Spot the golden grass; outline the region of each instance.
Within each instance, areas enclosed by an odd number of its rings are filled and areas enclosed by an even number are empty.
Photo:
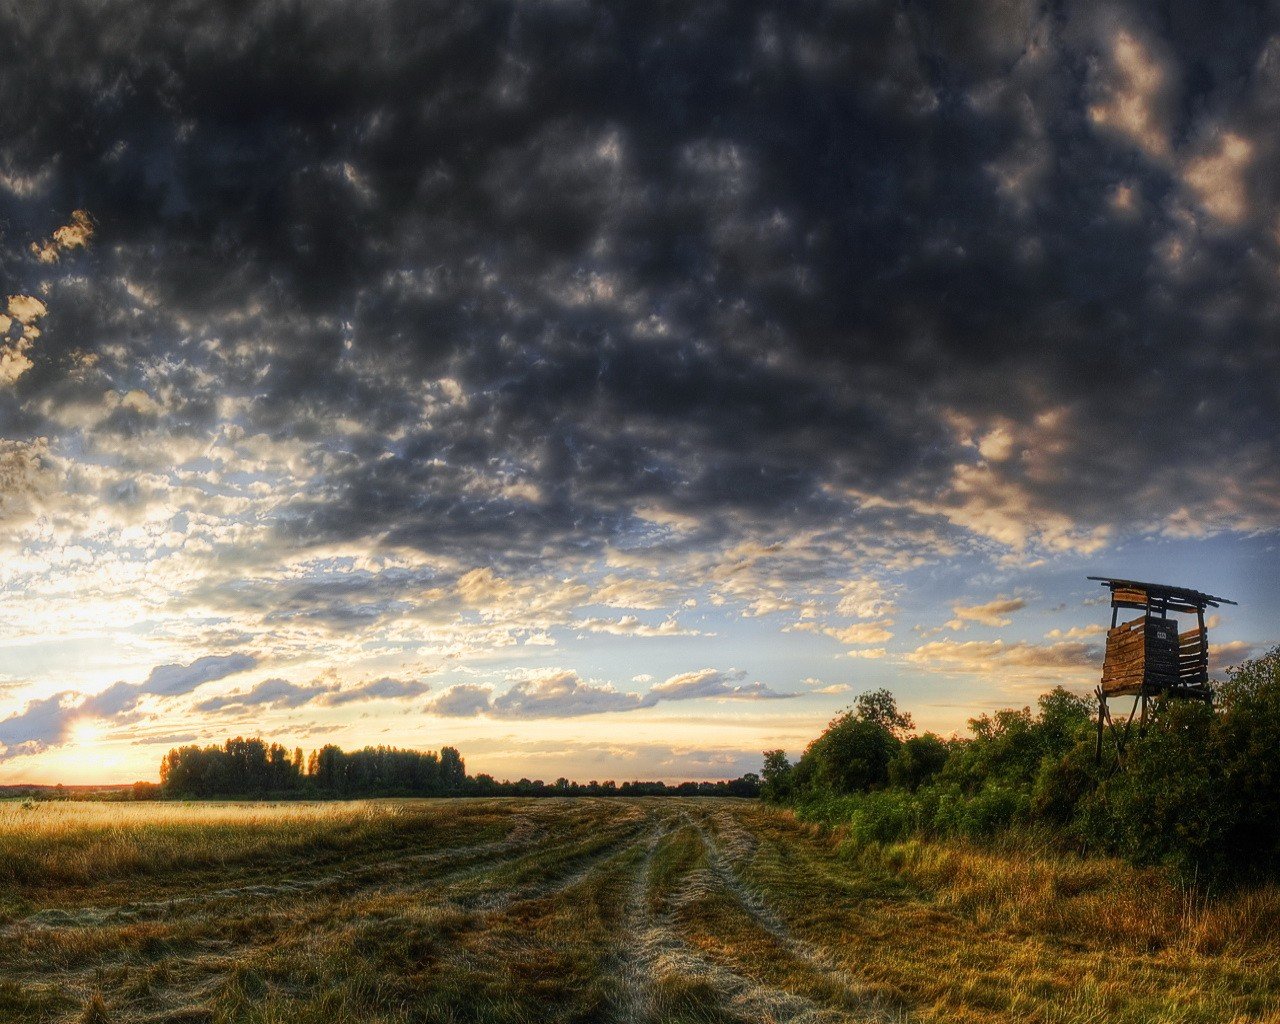
[[[320,804],[100,804],[0,805],[0,1022],[335,1024],[437,1022],[827,1022],[862,1021],[1218,1024],[1280,1023],[1280,889],[1269,887],[1207,897],[1161,876],[1108,861],[924,843],[850,851],[835,838],[753,802],[728,800],[494,800]]]

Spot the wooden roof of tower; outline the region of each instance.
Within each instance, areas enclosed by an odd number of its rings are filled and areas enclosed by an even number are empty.
[[[1192,589],[1125,579],[1090,576],[1090,580],[1098,581],[1111,589],[1113,607],[1147,608],[1152,605],[1160,605],[1166,612],[1203,612],[1205,607],[1218,607],[1223,604],[1236,605],[1234,601],[1214,596]]]

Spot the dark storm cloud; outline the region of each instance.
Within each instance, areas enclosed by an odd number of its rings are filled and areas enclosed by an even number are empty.
[[[1030,3],[957,5],[940,14],[893,4],[437,4],[413,3],[185,4],[159,18],[144,4],[23,5],[0,16],[7,72],[0,86],[0,213],[6,225],[0,269],[15,289],[49,279],[36,365],[0,398],[0,426],[13,437],[57,430],[42,418],[78,394],[136,385],[140,367],[168,361],[165,412],[116,408],[100,430],[127,438],[159,414],[176,434],[208,430],[223,396],[237,396],[243,427],[313,444],[310,481],[275,512],[281,538],[307,542],[367,537],[484,560],[595,550],[644,529],[632,512],[651,502],[693,514],[711,537],[754,523],[826,523],[847,514],[846,488],[1015,542],[1048,514],[1085,527],[1203,517],[1219,528],[1273,526],[1280,499],[1273,448],[1277,254],[1274,114],[1280,105],[1280,37],[1249,8],[1215,10],[1212,32],[1189,3],[1149,14],[1144,4],[1065,14]],[[20,240],[43,237],[81,207],[95,218],[96,244],[68,273],[49,277]],[[333,623],[384,613],[384,603],[299,593],[298,605]],[[422,382],[447,375],[461,394],[429,403]]]

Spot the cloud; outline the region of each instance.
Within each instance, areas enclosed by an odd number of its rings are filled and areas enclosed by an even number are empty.
[[[618,691],[609,685],[585,681],[573,670],[558,670],[518,681],[505,692],[495,696],[492,687],[467,683],[449,687],[427,705],[427,712],[447,717],[470,717],[481,714],[494,718],[523,719],[562,718],[630,711],[653,707],[661,702],[700,699],[731,700],[785,699],[796,695],[778,692],[759,682],[741,684],[744,673],[736,671],[727,672],[709,668],[675,675],[651,686],[646,694]]]
[[[1130,29],[1118,27],[1107,42],[1105,59],[1095,64],[1091,78],[1093,100],[1087,110],[1090,121],[1100,130],[1112,132],[1134,144],[1152,158],[1161,159],[1167,157],[1171,148],[1170,124],[1175,96],[1171,72],[1166,62],[1155,54],[1151,46]]]
[[[889,588],[882,581],[872,578],[864,578],[847,582],[842,587],[836,611],[838,615],[863,619],[888,619],[896,612],[896,603]]]
[[[25,327],[30,328],[41,318],[48,314],[48,309],[44,301],[34,296],[21,294],[9,296],[7,306],[9,316]]]
[[[222,656],[205,656],[186,665],[172,664],[155,667],[142,684],[117,682],[98,694],[87,697],[67,691],[41,700],[29,702],[25,709],[0,722],[0,760],[39,752],[66,742],[75,723],[90,717],[123,721],[145,696],[170,697],[188,693],[202,685],[246,670],[256,665],[256,658],[244,653]]]
[[[12,385],[35,365],[32,356],[33,343],[41,333],[36,323],[49,312],[44,302],[31,295],[18,294],[9,296],[7,302],[7,315],[0,312],[0,385]]]
[[[140,693],[172,696],[188,693],[205,683],[217,680],[252,668],[258,663],[255,656],[242,653],[225,655],[211,655],[200,658],[186,665],[174,664],[158,666],[151,671],[147,679],[139,688]]]
[[[87,210],[78,209],[73,211],[69,223],[56,229],[48,239],[42,242],[33,242],[29,247],[40,263],[53,263],[58,261],[63,254],[73,249],[86,247],[93,236],[95,228]]]
[[[1235,666],[1257,654],[1257,646],[1244,641],[1231,641],[1223,643],[1214,643],[1210,641],[1210,650],[1209,669],[1211,674],[1222,675],[1230,667]]]
[[[1101,647],[1077,641],[1060,641],[1045,645],[1021,641],[1011,642],[998,639],[990,641],[933,641],[919,646],[905,656],[906,661],[930,672],[1008,676],[1026,676],[1039,679],[1056,678],[1061,674],[1077,677],[1100,673],[1102,662]]]
[[[1211,530],[1242,528],[1266,516],[1274,473],[1254,429],[1274,414],[1274,396],[1246,368],[1265,355],[1267,266],[1238,258],[1264,249],[1261,235],[1202,251],[1190,274],[1166,272],[1152,254],[1169,235],[1203,249],[1175,202],[1121,224],[1115,195],[1162,196],[1175,175],[1210,216],[1246,228],[1273,223],[1248,194],[1249,167],[1265,160],[1266,80],[1225,71],[1267,66],[1266,40],[1227,30],[1231,45],[1148,25],[1141,11],[1075,12],[1054,28],[1031,10],[924,14],[922,25],[821,5],[774,13],[767,26],[740,4],[710,3],[675,35],[662,8],[627,13],[489,4],[484,17],[337,3],[290,20],[266,4],[244,19],[213,5],[195,19],[201,52],[125,7],[79,3],[60,14],[92,43],[73,62],[58,58],[59,35],[11,18],[40,73],[17,69],[1,95],[15,154],[3,180],[44,184],[8,190],[5,202],[30,239],[9,252],[26,300],[48,302],[38,351],[11,349],[8,376],[28,381],[20,422],[77,443],[69,412],[96,391],[152,396],[155,434],[229,442],[222,458],[304,437],[326,440],[274,462],[279,480],[223,478],[242,510],[219,536],[256,521],[275,548],[377,540],[468,565],[456,595],[483,614],[513,606],[525,570],[540,558],[730,547],[833,523],[875,545],[870,508],[893,509],[899,535],[920,538],[902,557],[929,558],[940,531],[953,543],[1087,551],[1185,507]],[[1223,428],[1166,438],[1157,412],[1201,380],[1244,412],[1224,420],[1211,400],[1198,414]],[[132,92],[104,119],[92,86],[118,68],[164,69],[166,99]],[[47,222],[48,195],[80,194],[112,236],[75,275],[67,263],[94,231],[85,210]],[[606,606],[669,611],[673,596],[649,577],[599,586]],[[634,81],[622,65],[598,58],[625,40],[665,42],[663,71]],[[96,426],[100,437],[147,437],[146,417],[126,401]],[[1160,379],[1142,373],[1142,331],[1200,342],[1164,345]],[[1245,468],[1233,494],[1217,488],[1209,451]],[[842,617],[887,618],[892,601],[854,595]],[[1243,265],[1249,278],[1229,316],[1213,298]],[[263,101],[312,82],[315,104],[284,110]],[[332,625],[389,612],[381,605],[324,608]],[[1203,378],[1198,353],[1219,343],[1231,351]],[[1150,166],[1116,165],[1118,143],[1148,155]],[[237,82],[237,119],[218,117],[227,82]],[[1184,80],[1178,68],[1199,60],[1218,72]],[[355,72],[340,41],[357,41],[365,60]],[[193,338],[178,357],[166,349],[174,336]],[[968,444],[954,434],[957,418],[972,424]],[[1051,324],[1052,344],[1027,345]]]
[[[254,708],[263,708],[276,710],[296,708],[312,701],[319,697],[333,692],[335,684],[323,683],[300,685],[278,677],[264,680],[247,691],[232,693],[208,699],[195,705],[195,711],[206,713],[241,713]]]
[[[252,708],[261,707],[277,710],[298,708],[308,704],[335,707],[355,703],[412,698],[429,692],[430,685],[422,681],[384,677],[346,687],[332,678],[321,678],[307,684],[299,684],[277,677],[264,680],[246,691],[237,691],[211,698],[195,705],[195,711],[207,713],[242,713]]]
[[[416,697],[431,691],[430,684],[420,680],[405,680],[388,677],[384,677],[352,687],[345,687],[332,692],[324,698],[324,703],[333,706],[372,700],[398,700]]]
[[[186,665],[171,664],[154,667],[142,684],[118,682],[96,695],[86,698],[77,710],[82,717],[112,718],[132,710],[146,696],[172,697],[187,694],[204,684],[251,669],[257,664],[256,656],[241,653],[226,655],[213,655],[200,658]]]
[[[1009,615],[1026,607],[1026,599],[999,597],[983,604],[971,605],[956,604],[952,606],[954,618],[946,623],[946,628],[954,630],[964,629],[967,622],[973,622],[992,627],[1003,627],[1012,623]]]
[[[1082,626],[1074,626],[1064,630],[1056,628],[1049,631],[1045,634],[1046,638],[1053,639],[1081,639],[1091,636],[1098,636],[1106,633],[1108,627],[1101,623],[1093,623]]]
[[[1240,224],[1250,211],[1247,193],[1246,174],[1255,155],[1255,148],[1249,139],[1228,131],[1222,133],[1203,153],[1188,160],[1183,173],[1183,179],[1207,212],[1221,222],[1231,225]]]
[[[491,687],[477,684],[465,683],[449,687],[427,705],[426,712],[444,717],[471,717],[490,711],[493,690]]]
[[[28,441],[13,441],[0,438],[0,515],[11,529],[17,529],[27,524],[43,509],[53,496],[55,485],[51,470],[47,438],[39,438]]]
[[[1269,534],[1280,520],[1275,337],[1280,197],[1264,178],[1276,161],[1280,50],[1245,4],[1160,19],[1132,2],[1049,12],[1027,2],[926,5],[905,19],[881,4],[754,5],[712,0],[679,14],[662,5],[364,3],[201,5],[179,24],[156,21],[141,4],[69,0],[46,17],[36,5],[9,5],[0,22],[22,56],[0,80],[0,262],[6,279],[0,330],[0,615],[12,637],[92,635],[106,622],[161,651],[259,649],[315,678],[328,667],[418,654],[460,666],[554,636],[572,650],[574,625],[628,642],[689,632],[688,602],[727,623],[811,629],[869,657],[886,649],[908,574],[943,566],[980,579],[1145,538]],[[102,710],[131,715],[143,691],[123,684],[97,696]],[[492,700],[462,689],[439,705],[488,709]],[[585,681],[578,707],[620,703]],[[53,672],[20,696],[64,689]],[[164,86],[103,92],[102,82],[146,82]],[[554,706],[530,691],[512,707]]]
[[[815,694],[828,695],[834,695],[849,692],[852,688],[850,684],[843,683],[833,684],[825,684],[821,679],[810,677],[803,680],[802,684]]]
[[[573,628],[595,633],[605,633],[620,636],[631,636],[648,638],[682,636],[701,636],[701,631],[680,626],[673,616],[657,624],[644,623],[635,615],[625,615],[615,619],[608,619],[596,617],[576,620],[571,624]]]
[[[775,691],[759,681],[744,685],[737,682],[746,675],[740,671],[725,672],[711,668],[678,674],[652,686],[649,692],[650,702],[684,700],[700,698],[753,700],[772,699],[785,699],[795,695]]]
[[[892,620],[885,620],[880,622],[860,623],[841,628],[823,630],[844,645],[874,644],[891,639],[895,634],[887,627],[892,624]]]
[[[23,710],[0,722],[0,760],[36,753],[65,742],[69,737],[71,726],[78,716],[75,694],[61,693],[42,699],[29,702]]]
[[[562,671],[553,674],[518,682],[506,692],[492,699],[488,712],[492,717],[525,719],[567,717],[630,710],[644,706],[644,699],[635,694],[621,693],[606,685],[597,685],[583,681],[573,671]]]

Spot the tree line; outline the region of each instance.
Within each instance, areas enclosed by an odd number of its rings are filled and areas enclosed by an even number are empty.
[[[914,722],[886,689],[863,694],[810,744],[794,765],[781,749],[764,753],[762,799],[794,807],[800,817],[839,826],[853,843],[890,843],[914,836],[986,839],[999,835],[1025,836],[1039,843],[1121,856],[1136,864],[1166,864],[1199,877],[1262,876],[1280,872],[1280,649],[1276,648],[1229,671],[1227,680],[1216,686],[1213,704],[1173,699],[1158,703],[1153,721],[1141,734],[1135,729],[1120,765],[1108,736],[1101,761],[1096,756],[1095,702],[1057,687],[1039,698],[1036,708],[1008,709],[970,719],[968,736],[953,739],[915,731]]]
[[[161,761],[159,790],[135,791],[135,796],[180,798],[312,796],[330,798],[389,796],[447,797],[452,796],[727,796],[756,797],[760,791],[760,777],[752,772],[733,780],[668,784],[661,781],[601,782],[576,783],[563,777],[551,783],[526,778],[500,781],[487,774],[469,776],[459,750],[448,745],[435,752],[379,746],[348,752],[331,743],[305,756],[302,750],[258,738],[235,737],[218,746],[187,745],[170,750]]]

